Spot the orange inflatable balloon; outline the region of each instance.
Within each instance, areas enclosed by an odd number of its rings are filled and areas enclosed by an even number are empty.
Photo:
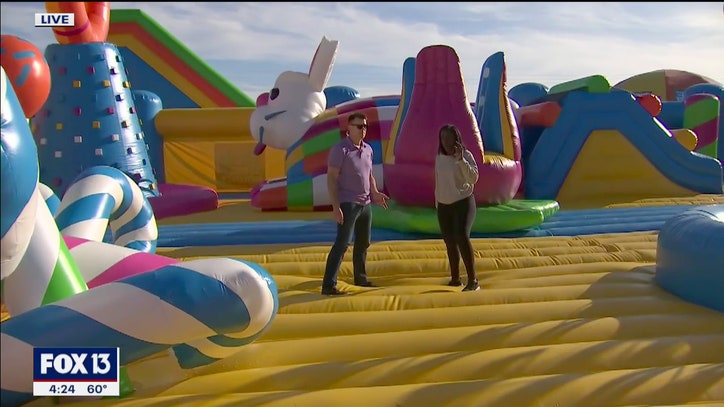
[[[75,17],[75,22],[74,27],[57,27],[53,28],[53,32],[58,43],[63,45],[72,44],[80,44],[94,42],[106,42],[110,25],[110,2],[46,2],[46,11],[49,13],[74,13]]]
[[[31,43],[21,38],[11,35],[1,35],[0,40],[0,47],[3,51],[0,55],[0,64],[6,72],[27,118],[33,117],[42,107],[48,98],[50,91],[51,80],[49,67],[41,51]]]
[[[648,112],[654,117],[658,116],[660,114],[662,107],[662,102],[660,98],[656,95],[652,93],[638,93],[633,96],[639,104]]]

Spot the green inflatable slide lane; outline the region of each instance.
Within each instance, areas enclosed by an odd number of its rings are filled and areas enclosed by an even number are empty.
[[[472,228],[472,233],[501,233],[522,230],[540,225],[546,219],[559,211],[559,202],[552,200],[512,200],[505,204],[492,206],[482,206],[477,208],[476,218]],[[376,205],[372,207],[373,227],[411,233],[423,233],[440,235],[440,231],[435,208],[421,207],[409,207],[401,206],[392,201],[388,201],[388,209],[386,210]]]

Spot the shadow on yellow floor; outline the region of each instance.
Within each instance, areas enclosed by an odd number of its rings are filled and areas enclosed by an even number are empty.
[[[191,371],[181,370],[166,351],[127,367],[138,392],[130,399],[71,404],[78,406],[160,407],[183,406],[374,406],[579,407],[681,405],[713,405],[724,398],[724,314],[687,303],[658,288],[654,281],[657,233],[651,232],[584,236],[507,239],[475,239],[476,267],[482,291],[461,293],[459,287],[446,287],[449,274],[444,246],[440,239],[374,243],[369,250],[368,273],[379,288],[363,288],[351,285],[351,260],[349,252],[340,271],[340,288],[350,294],[342,297],[324,297],[319,292],[328,245],[267,249],[265,254],[235,253],[231,247],[222,255],[258,262],[272,274],[279,289],[279,311],[270,329],[262,338],[217,363]],[[187,252],[178,257],[187,260],[206,254]],[[37,400],[32,406],[50,406],[49,400]]]

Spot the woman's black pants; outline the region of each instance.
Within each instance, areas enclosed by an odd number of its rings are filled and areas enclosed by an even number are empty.
[[[443,204],[438,202],[437,209],[437,214],[442,237],[446,246],[451,272],[451,278],[454,280],[460,280],[460,275],[459,263],[461,257],[465,267],[469,281],[476,279],[476,275],[474,265],[474,255],[470,236],[472,225],[475,219],[476,213],[476,207],[473,195],[450,204]]]

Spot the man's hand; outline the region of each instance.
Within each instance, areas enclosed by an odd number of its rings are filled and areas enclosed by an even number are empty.
[[[374,203],[381,206],[386,209],[388,208],[387,202],[386,201],[390,198],[382,192],[376,191],[377,192],[372,192],[371,196],[372,198],[373,203]]]
[[[341,225],[342,224],[344,220],[344,216],[342,210],[339,206],[333,206],[332,213],[333,217],[337,223]]]

